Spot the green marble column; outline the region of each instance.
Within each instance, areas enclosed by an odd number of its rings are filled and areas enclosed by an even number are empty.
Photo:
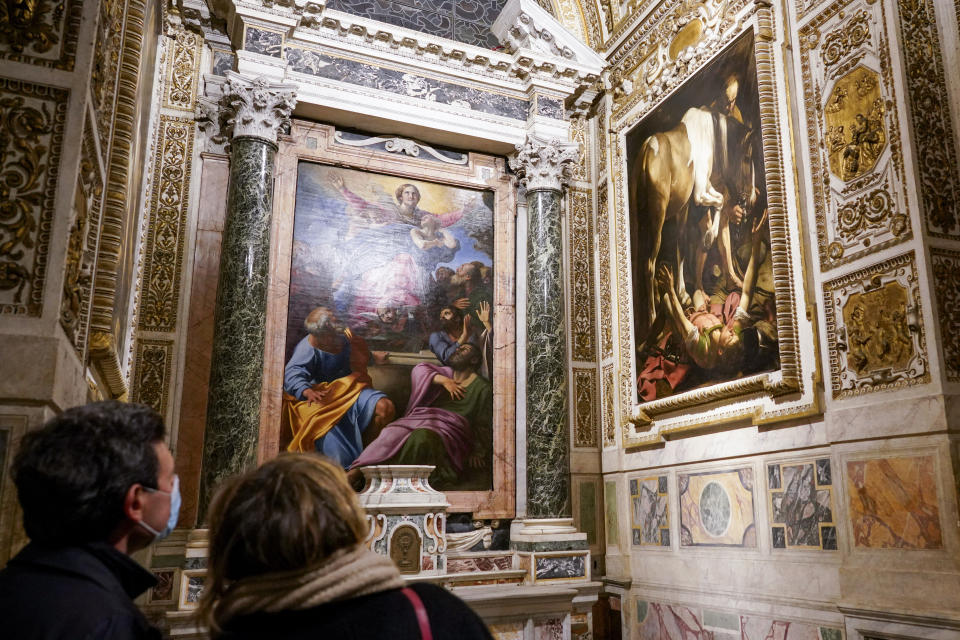
[[[518,145],[518,152],[511,165],[521,177],[521,184],[526,187],[527,215],[526,364],[527,518],[570,517],[569,435],[567,405],[567,362],[565,328],[561,201],[563,185],[567,182],[578,156],[577,145],[530,135],[524,145]]]
[[[561,191],[538,190],[526,193],[528,222],[527,255],[526,342],[527,513],[530,518],[570,516],[569,436],[567,408],[567,389],[561,218]]]
[[[201,477],[199,522],[205,522],[209,500],[221,480],[256,465],[260,423],[260,405],[264,363],[265,325],[269,276],[270,234],[273,200],[273,179],[277,133],[293,107],[293,88],[283,85],[272,85],[263,79],[250,80],[230,73],[220,102],[223,119],[231,137],[227,214],[223,233],[215,313],[212,358]]]

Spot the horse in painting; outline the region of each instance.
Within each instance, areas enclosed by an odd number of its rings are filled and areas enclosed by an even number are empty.
[[[699,238],[695,266],[702,271],[706,253],[721,233],[721,217],[727,223],[731,197],[743,205],[754,206],[756,198],[753,143],[754,131],[731,117],[702,108],[687,109],[679,124],[672,129],[649,136],[641,146],[634,176],[634,192],[640,241],[638,271],[646,287],[646,327],[651,330],[656,319],[658,302],[664,292],[658,291],[656,279],[657,262],[661,257],[674,263],[676,293],[681,300],[691,300],[682,276],[687,243],[689,207],[691,203],[707,208],[706,215],[698,222]],[[665,221],[676,222],[676,232],[665,247],[662,237]],[[702,275],[697,273],[696,284],[700,288]],[[730,251],[728,242],[721,250]]]

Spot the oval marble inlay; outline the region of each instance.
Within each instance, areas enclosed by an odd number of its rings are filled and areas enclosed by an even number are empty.
[[[731,505],[729,497],[724,487],[715,481],[709,483],[702,489],[699,502],[700,518],[704,528],[710,535],[717,537],[722,536],[726,531],[730,523],[731,515]]]

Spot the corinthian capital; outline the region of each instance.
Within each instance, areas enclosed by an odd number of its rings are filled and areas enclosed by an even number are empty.
[[[222,93],[219,99],[221,131],[227,138],[246,136],[255,137],[275,144],[282,128],[287,125],[296,103],[296,85],[274,83],[263,77],[249,79],[235,72],[227,71],[227,81],[222,84]]]
[[[516,145],[517,153],[510,161],[510,166],[519,176],[521,185],[528,191],[546,190],[561,191],[570,181],[574,166],[579,160],[579,144],[556,139],[544,138],[529,134],[524,144]]]

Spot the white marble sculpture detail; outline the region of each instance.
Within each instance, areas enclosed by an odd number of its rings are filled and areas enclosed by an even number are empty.
[[[524,144],[516,146],[517,152],[510,160],[510,167],[520,175],[520,184],[529,192],[540,190],[561,191],[571,180],[574,167],[579,159],[579,145],[576,143],[541,137],[529,134]]]

